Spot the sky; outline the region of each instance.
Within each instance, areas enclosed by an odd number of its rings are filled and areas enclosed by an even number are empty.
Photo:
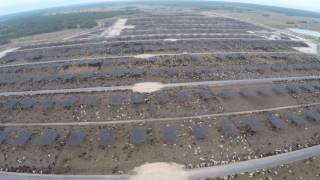
[[[0,0],[0,15],[8,14],[18,12],[32,10],[45,8],[62,6],[78,4],[85,3],[104,2],[117,1],[122,1],[120,0]],[[293,8],[313,11],[320,12],[320,0],[225,0],[223,1],[239,2],[259,4],[276,6]]]

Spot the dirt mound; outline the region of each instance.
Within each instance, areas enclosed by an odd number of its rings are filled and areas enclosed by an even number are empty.
[[[188,179],[186,171],[184,169],[183,165],[181,165],[173,163],[148,163],[134,169],[134,175],[129,179],[134,180],[182,180],[186,180]]]
[[[157,91],[162,89],[163,88],[163,84],[156,82],[145,82],[143,83],[138,83],[133,86],[132,90],[135,92],[148,93]]]

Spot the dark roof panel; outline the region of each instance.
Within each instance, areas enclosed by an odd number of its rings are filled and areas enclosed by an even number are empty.
[[[98,138],[100,145],[104,146],[107,145],[113,145],[115,142],[115,131],[112,129],[103,129],[99,132],[98,137]]]
[[[142,104],[145,103],[145,95],[141,93],[134,93],[132,96],[132,103],[138,105],[138,104]]]
[[[320,122],[320,113],[314,110],[309,111],[307,112],[307,116],[310,120],[318,122]]]
[[[169,126],[164,126],[166,127],[162,127],[161,133],[161,137],[166,143],[175,142],[176,142],[177,138],[177,129],[175,127]]]
[[[151,75],[149,76],[153,76],[157,77],[161,75],[162,73],[161,69],[151,69],[149,73],[147,73]]]
[[[100,101],[100,98],[97,96],[91,95],[93,96],[90,96],[86,97],[85,101],[85,105],[89,107],[93,107],[98,105]]]
[[[209,89],[201,89],[199,92],[200,98],[204,100],[208,100],[213,98],[214,97],[212,91]]]
[[[9,134],[9,131],[5,130],[1,130],[0,133],[0,145],[4,143],[5,143],[6,140]]]
[[[284,120],[282,120],[278,117],[274,115],[271,115],[268,119],[272,126],[277,129],[283,129],[287,126],[286,125],[283,121]]]
[[[247,126],[248,126],[251,131],[256,132],[260,131],[262,128],[262,126],[255,117],[250,117],[248,118],[247,118],[245,122]]]
[[[294,85],[289,85],[285,87],[290,91],[288,92],[293,93],[297,94],[301,93],[301,90],[298,86]]]
[[[195,138],[197,140],[202,140],[207,138],[208,136],[208,126],[206,124],[202,123],[200,124],[194,124],[192,127],[192,134]]]
[[[289,121],[298,126],[301,126],[305,124],[305,120],[300,116],[294,113],[290,112],[286,114],[287,117]]]
[[[256,68],[258,67],[249,66],[245,67],[245,70],[249,72],[254,72],[258,69]]]
[[[257,93],[263,96],[271,96],[272,95],[272,91],[269,91],[271,90],[266,88],[262,88],[257,91],[257,92],[259,92]]]
[[[13,99],[9,99],[4,105],[4,107],[5,107],[9,110],[15,110],[17,107],[18,101],[17,100],[12,98]]]
[[[233,97],[235,95],[233,91],[229,89],[223,89],[220,94],[222,98],[226,98],[225,99]]]
[[[49,98],[45,98],[42,102],[42,104],[43,108],[48,110],[49,109],[53,109],[55,105],[55,102],[52,98],[48,97]]]
[[[193,98],[192,93],[190,91],[186,90],[181,90],[177,92],[176,97],[178,102],[184,102],[191,101]]]
[[[315,89],[320,90],[320,83],[316,82],[314,83],[312,83],[312,85]]]
[[[237,128],[232,121],[228,120],[222,120],[220,123],[220,127],[224,135],[229,136],[236,135],[238,133],[238,129]]]
[[[320,64],[316,63],[315,64],[314,62],[313,67],[315,70],[320,70]]]
[[[287,93],[287,91],[285,87],[280,85],[277,85],[273,87],[272,90],[277,94],[283,94]]]
[[[23,109],[27,109],[28,110],[33,108],[36,103],[36,100],[35,100],[31,98],[25,98],[21,101],[20,102],[22,110]]]
[[[78,98],[74,96],[69,96],[65,98],[64,97],[63,103],[63,107],[66,108],[70,108],[75,105],[78,101]]]
[[[277,72],[281,71],[282,69],[283,68],[277,65],[272,65],[271,68],[272,71]]]
[[[255,95],[255,93],[254,92],[247,89],[240,89],[240,90],[239,94],[244,97],[249,98],[250,97],[254,97]]]
[[[311,93],[318,91],[311,85],[309,84],[303,84],[305,85],[301,85],[300,87],[303,91]]]
[[[57,139],[58,135],[59,134],[55,131],[57,130],[52,129],[48,129],[46,130],[45,130],[40,140],[40,145],[44,146],[46,145],[50,145]]]
[[[63,76],[62,74],[60,78],[65,81],[72,81],[76,76],[73,74],[64,74]]]
[[[145,143],[146,139],[146,132],[144,128],[138,127],[137,128],[133,128],[131,131],[130,136],[130,142],[135,145],[141,144]]]
[[[85,132],[81,131],[82,130],[79,130],[71,132],[69,138],[67,142],[68,145],[76,146],[81,144],[83,141],[86,135]]]
[[[157,92],[155,92],[154,95],[155,100],[157,104],[164,104],[168,102],[169,101],[169,97],[165,92],[159,91]]]
[[[111,106],[120,106],[122,103],[123,97],[119,95],[112,95],[110,96],[109,96],[108,100],[108,104]]]
[[[178,72],[176,68],[168,68],[166,71],[167,75],[170,77],[178,75]]]
[[[22,132],[18,134],[17,139],[16,137],[15,142],[14,144],[17,145],[22,146],[24,145],[30,140],[33,133],[32,132],[28,130],[26,130],[22,131]]]

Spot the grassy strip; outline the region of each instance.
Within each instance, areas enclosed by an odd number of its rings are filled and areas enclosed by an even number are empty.
[[[0,44],[8,43],[10,40],[21,37],[38,34],[54,32],[68,29],[81,28],[91,28],[97,25],[96,20],[106,18],[110,18],[115,16],[124,15],[128,15],[138,12],[135,10],[116,10],[118,11],[94,12],[75,13],[69,14],[44,15],[44,13],[39,11],[35,12],[22,13],[6,16],[0,18]]]

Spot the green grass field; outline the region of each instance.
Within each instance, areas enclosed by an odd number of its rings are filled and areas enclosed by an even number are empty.
[[[37,11],[33,12],[23,13],[0,17],[0,44],[4,44],[9,42],[13,39],[19,38],[21,37],[45,33],[55,32],[68,29],[81,28],[91,28],[96,26],[97,24],[96,20],[101,19],[114,17],[115,16],[132,14],[138,12],[135,10],[113,10],[115,11],[95,12],[73,13],[67,14],[45,15],[45,11]]]

